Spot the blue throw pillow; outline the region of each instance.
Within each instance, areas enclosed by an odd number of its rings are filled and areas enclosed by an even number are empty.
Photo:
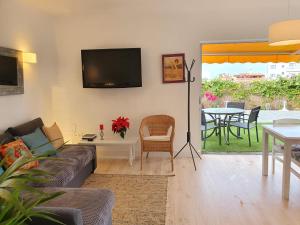
[[[37,155],[41,155],[46,153],[49,152],[48,156],[49,155],[55,155],[56,153],[54,148],[47,138],[42,132],[40,128],[37,128],[33,133],[26,135],[22,136],[21,138],[27,146],[32,152],[33,154]]]
[[[4,171],[2,167],[0,167],[0,177],[4,172]]]

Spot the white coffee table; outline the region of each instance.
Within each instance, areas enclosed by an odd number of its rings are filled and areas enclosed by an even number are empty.
[[[125,137],[125,139],[122,139],[118,137],[105,137],[104,140],[101,140],[100,137],[98,137],[92,141],[82,140],[78,143],[81,144],[87,145],[104,146],[127,146],[130,148],[123,148],[126,150],[128,149],[129,151],[129,163],[131,167],[133,164],[133,160],[135,159],[136,155],[136,150],[138,141],[138,137]]]

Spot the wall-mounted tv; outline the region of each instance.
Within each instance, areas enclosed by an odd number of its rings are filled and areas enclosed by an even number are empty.
[[[123,49],[101,49],[85,50],[81,50],[82,65],[83,85],[84,88],[117,88],[138,87],[142,86],[141,56],[141,48],[125,48]]]

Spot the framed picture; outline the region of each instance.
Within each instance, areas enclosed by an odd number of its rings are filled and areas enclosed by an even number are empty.
[[[185,60],[185,56],[182,52],[181,54],[172,54],[162,55],[162,67],[163,79],[163,83],[172,83],[185,82],[185,65],[184,67]]]

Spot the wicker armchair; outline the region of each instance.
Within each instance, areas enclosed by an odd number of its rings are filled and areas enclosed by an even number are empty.
[[[147,151],[147,158],[149,153],[150,152],[169,152],[170,154],[171,163],[172,167],[172,171],[174,170],[173,159],[173,143],[175,131],[175,119],[167,115],[154,115],[145,118],[142,120],[141,125],[139,131],[141,143],[141,171],[143,167],[143,153]]]

